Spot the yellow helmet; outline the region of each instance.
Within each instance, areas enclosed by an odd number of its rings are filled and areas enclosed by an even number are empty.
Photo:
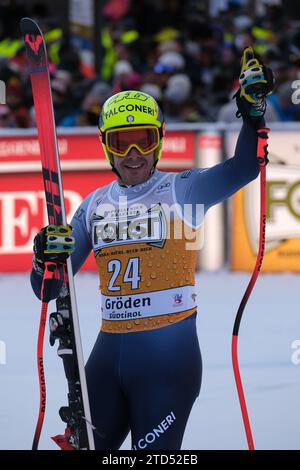
[[[112,166],[112,157],[106,146],[106,132],[111,129],[136,127],[141,126],[152,126],[157,127],[159,134],[159,145],[155,152],[155,165],[161,157],[163,138],[165,131],[165,125],[162,112],[154,98],[146,93],[134,90],[120,92],[107,99],[104,104],[100,115],[99,124],[100,137],[105,155]]]

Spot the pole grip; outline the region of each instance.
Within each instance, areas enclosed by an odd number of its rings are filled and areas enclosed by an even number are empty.
[[[267,156],[268,156],[268,134],[270,130],[269,128],[259,128],[261,129],[257,129],[258,140],[257,145],[257,156],[260,167],[266,166],[268,164],[269,160]]]

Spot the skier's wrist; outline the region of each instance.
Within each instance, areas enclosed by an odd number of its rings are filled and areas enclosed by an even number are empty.
[[[241,113],[241,116],[244,123],[247,123],[251,125],[254,129],[258,129],[259,128],[264,127],[265,123],[264,114],[255,116],[251,114],[250,110],[245,110],[244,113]],[[249,104],[244,102],[245,107],[246,109]],[[240,103],[239,107],[239,111],[240,111],[242,106]]]

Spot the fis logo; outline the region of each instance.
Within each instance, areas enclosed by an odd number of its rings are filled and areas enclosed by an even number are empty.
[[[161,248],[164,246],[167,234],[167,224],[165,215],[159,203],[158,205],[143,213],[137,214],[132,216],[128,215],[119,218],[108,216],[109,217],[95,216],[92,223],[93,243],[94,252],[96,253],[109,246],[123,245],[137,243],[144,243]]]

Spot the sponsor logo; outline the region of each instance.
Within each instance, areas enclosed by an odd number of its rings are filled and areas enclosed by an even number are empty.
[[[188,178],[189,178],[192,173],[192,170],[186,170],[188,171],[184,171],[181,175],[180,177],[183,179]]]
[[[109,318],[110,320],[127,319],[133,319],[138,317],[142,317],[142,315],[140,311],[136,311],[130,312],[124,311],[126,312],[118,313],[114,312],[109,314]]]
[[[132,123],[134,120],[134,116],[132,115],[128,115],[126,119],[129,123]]]
[[[157,194],[158,194],[170,191],[171,187],[171,183],[169,182],[165,182],[167,183],[163,183],[158,186],[155,192]]]
[[[46,392],[45,377],[44,372],[43,357],[39,357],[38,359],[38,363],[40,379],[41,400],[41,410],[44,414],[45,411],[46,403]]]
[[[117,104],[121,102],[133,99],[138,100],[142,102],[145,102],[149,100],[149,96],[139,91],[126,91],[128,92],[121,94],[123,95],[118,94],[114,96],[110,97],[109,104]]]
[[[135,308],[151,307],[151,297],[144,297],[132,299],[132,297],[130,297],[125,300],[120,297],[116,297],[116,299],[106,298],[105,303],[105,308],[109,313],[109,319],[113,320],[120,319],[131,319],[143,316],[142,315],[140,310],[128,311],[127,309]]]
[[[275,164],[271,164],[268,170],[268,180],[266,184],[267,201],[266,212],[266,219],[263,220],[264,227],[263,228],[266,232],[266,252],[267,252],[281,245],[286,240],[300,237],[300,205],[299,201],[300,189],[300,168],[296,166],[284,166]],[[259,182],[256,182],[245,189],[245,200],[246,220],[249,238],[254,253],[257,249],[257,246],[260,220],[255,198],[256,190],[259,195],[258,186]]]
[[[173,296],[174,302],[174,306],[181,306],[183,302],[182,297],[184,296],[181,294],[177,294]]]
[[[159,203],[158,205],[143,213],[139,213],[132,215],[126,214],[121,216],[117,213],[110,215],[106,214],[103,216],[94,215],[92,223],[93,231],[93,242],[94,250],[97,251],[109,246],[137,243],[145,243],[162,248],[166,238],[167,226],[164,213]]]
[[[43,42],[43,38],[39,33],[36,37],[32,34],[26,34],[24,38],[24,41],[26,49],[28,54],[35,63],[38,64],[40,63],[42,58],[44,54],[43,45],[42,47]]]
[[[161,423],[148,433],[142,438],[137,441],[132,447],[132,450],[145,449],[146,449],[148,445],[153,443],[172,426],[176,419],[175,413],[172,410],[161,422]]]
[[[140,192],[145,188],[154,184],[155,181],[159,178],[159,174],[154,174],[151,178],[143,183],[140,184],[133,187],[133,192],[136,193]]]
[[[16,255],[32,253],[32,247],[33,239],[40,226],[47,225],[47,216],[44,191],[23,191],[14,191],[0,192],[0,255]],[[70,218],[82,201],[81,195],[75,191],[65,190],[65,198],[67,203],[68,211],[67,217]],[[38,223],[36,217],[40,210],[41,217]]]
[[[40,49],[41,43],[42,45],[43,40],[41,35],[37,35],[36,37],[32,34],[26,34],[25,37],[25,43],[35,55],[38,55]]]
[[[9,157],[16,158],[20,158],[24,157],[29,158],[40,156],[40,148],[39,144],[38,139],[32,139],[28,138],[24,139],[19,137],[15,139],[6,139],[2,138],[0,144],[0,158],[5,158]],[[59,152],[61,156],[67,155],[69,151],[68,140],[59,138],[58,140]]]
[[[138,111],[152,116],[156,116],[155,115],[154,109],[153,109],[148,106],[140,104],[133,104],[127,103],[129,104],[122,104],[119,106],[113,108],[107,112],[103,113],[105,114],[105,118],[108,119],[117,115],[121,113],[128,112],[134,112]]]

